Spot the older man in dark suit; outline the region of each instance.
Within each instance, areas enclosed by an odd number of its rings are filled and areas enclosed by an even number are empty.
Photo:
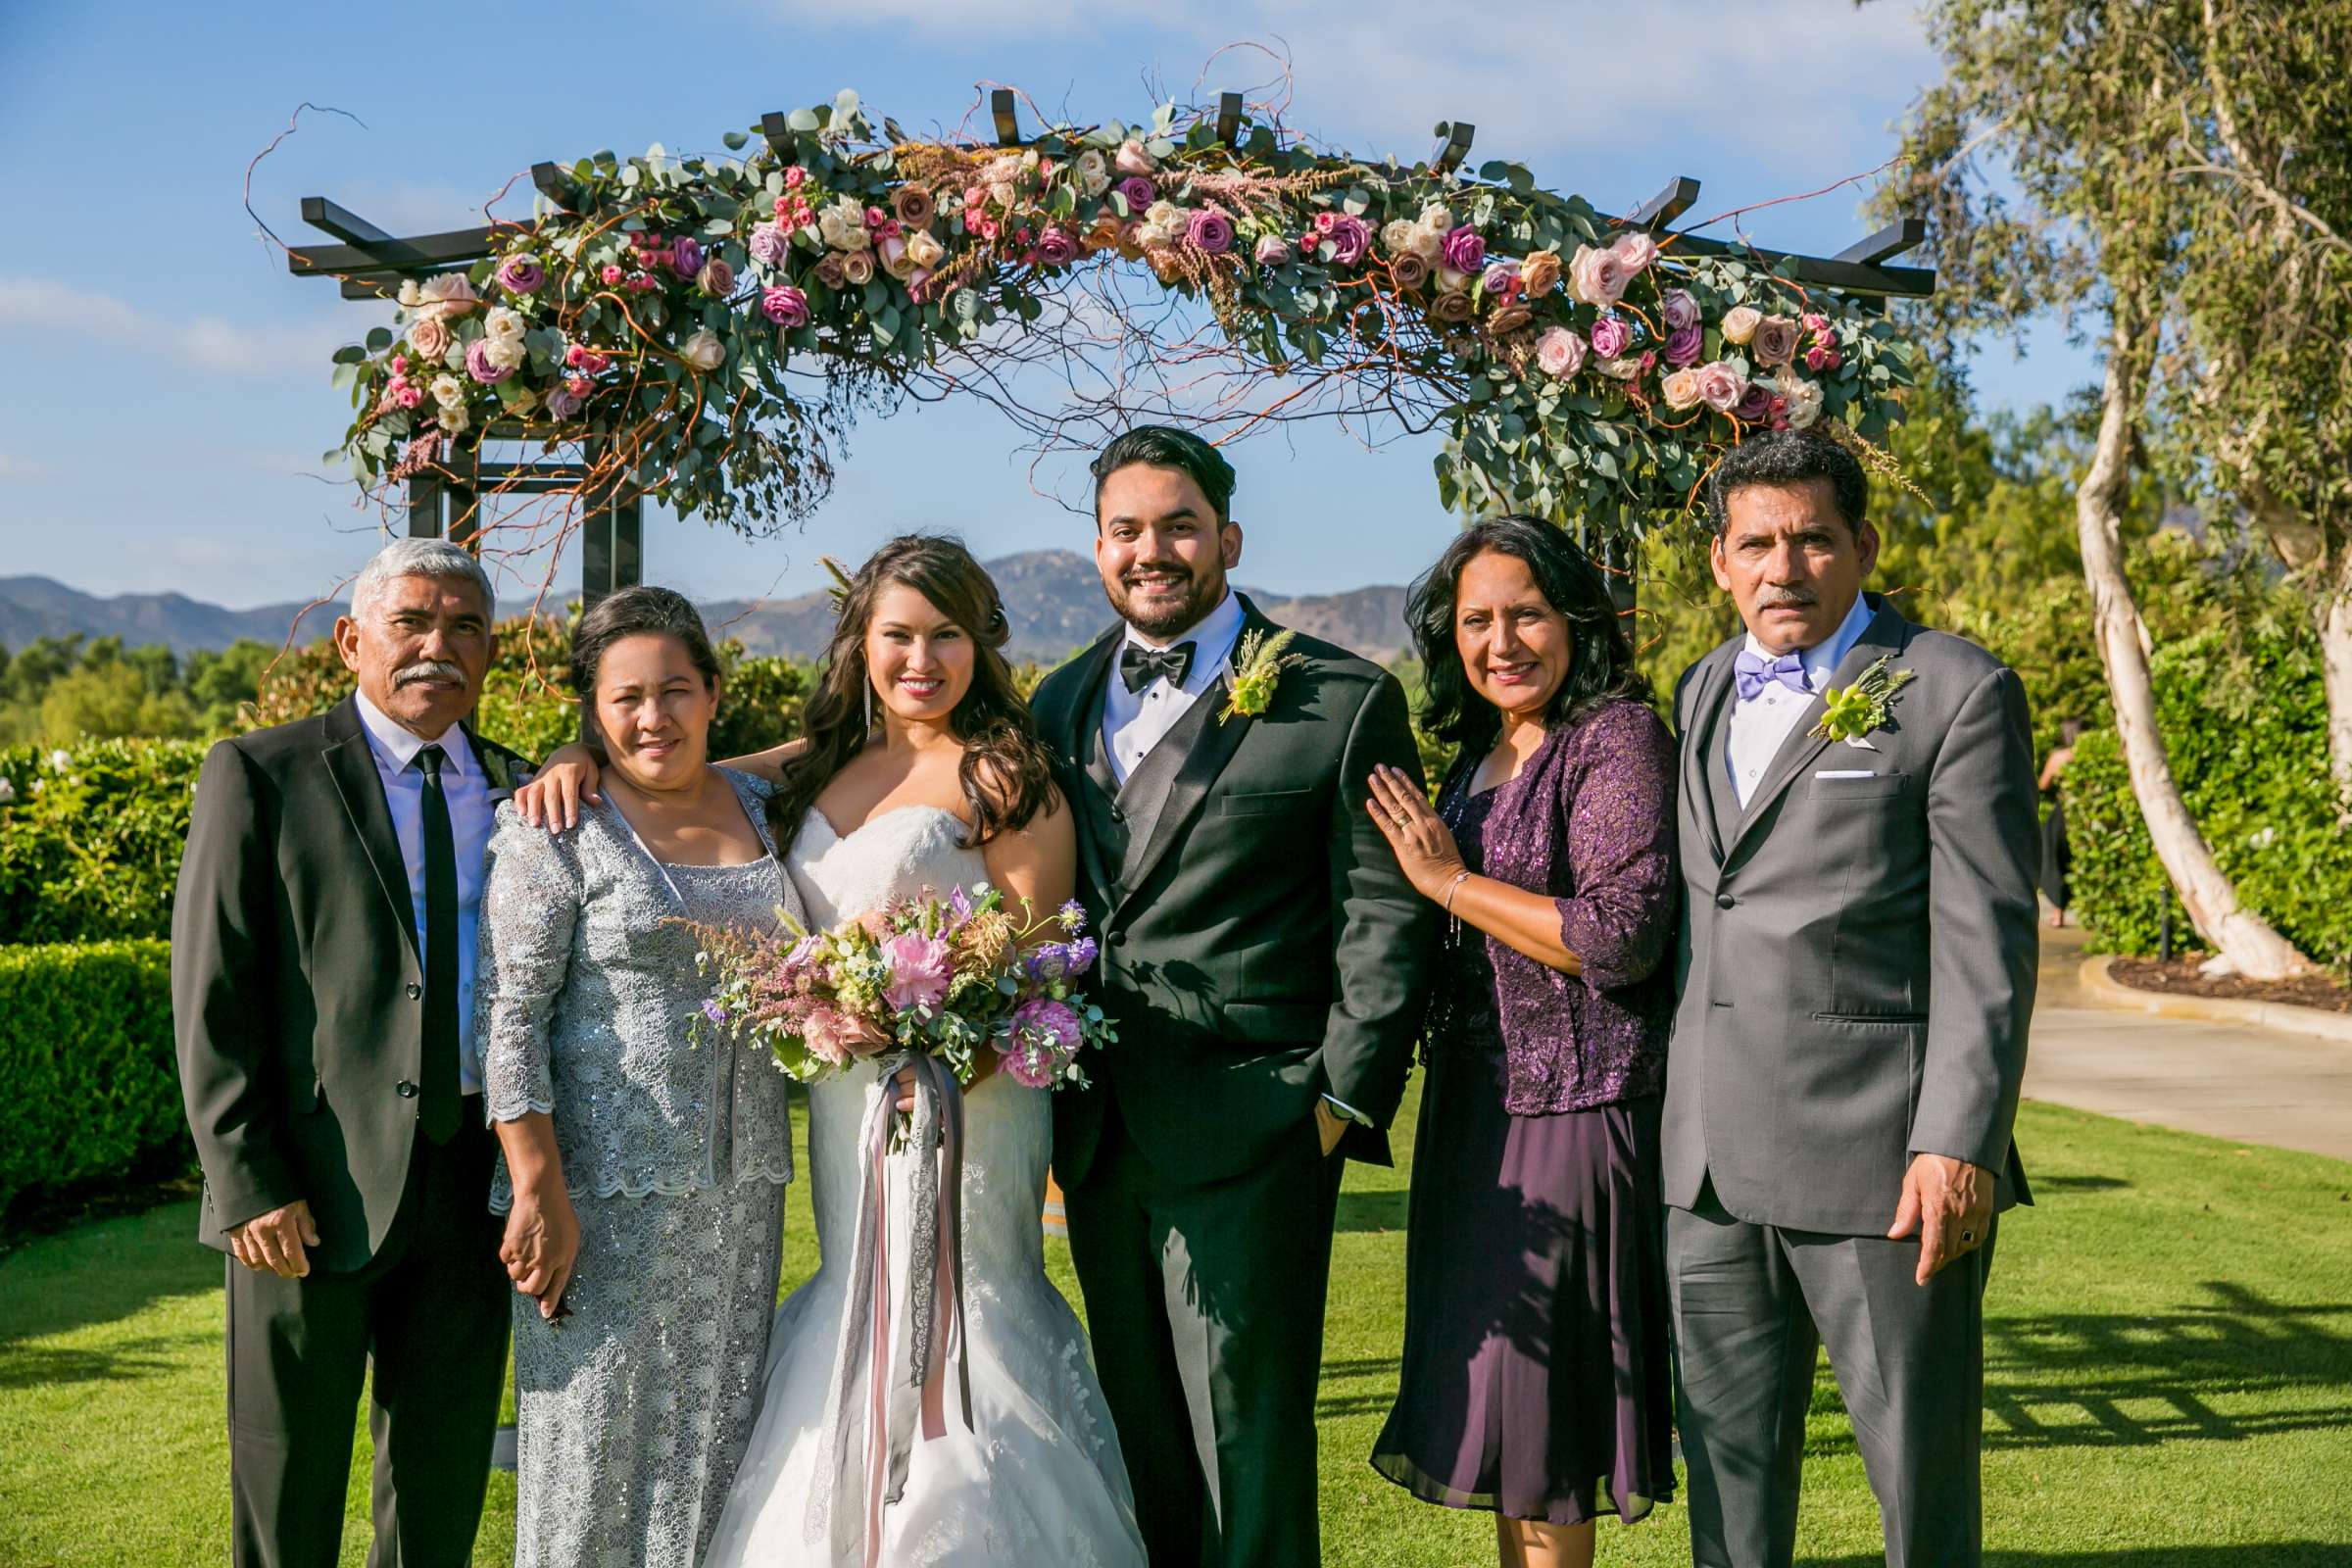
[[[1961,1568],[1981,1560],[1982,1304],[1998,1211],[2029,1198],[2012,1140],[2035,974],[2035,799],[2026,705],[2017,675],[1974,643],[1918,627],[1862,586],[1879,550],[1863,472],[1850,453],[1824,435],[1784,430],[1748,440],[1711,479],[1714,576],[1736,601],[1746,629],[1684,675],[1674,707],[1683,751],[1680,830],[1687,914],[1663,1127],[1668,1247],[1694,1559],[1704,1568],[1786,1568],[1793,1553],[1803,1437],[1817,1346],[1825,1342],[1884,1520],[1887,1562],[1897,1568]]]
[[[510,1317],[498,1228],[485,1206],[494,1155],[466,1027],[482,863],[496,800],[519,781],[520,760],[466,729],[493,649],[491,585],[472,557],[446,542],[412,540],[390,545],[361,573],[334,638],[359,691],[325,714],[220,742],[203,764],[172,919],[173,1002],[184,1101],[205,1179],[201,1239],[226,1250],[233,1560],[241,1565],[328,1565],[338,1560],[356,1403],[372,1365],[374,1564],[456,1568],[469,1559],[484,1493]]]

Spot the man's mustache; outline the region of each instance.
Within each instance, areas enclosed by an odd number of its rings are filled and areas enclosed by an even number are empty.
[[[1122,575],[1122,581],[1132,584],[1147,576],[1168,575],[1189,579],[1191,574],[1181,562],[1144,563],[1129,567]]]
[[[453,662],[428,660],[405,666],[394,674],[395,689],[426,680],[441,680],[464,684],[466,677],[462,667]]]
[[[1789,590],[1767,590],[1757,598],[1758,609],[1805,607],[1817,603],[1816,597],[1810,594]]]

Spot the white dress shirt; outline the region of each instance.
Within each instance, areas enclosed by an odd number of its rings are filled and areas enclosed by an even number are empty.
[[[481,1067],[473,1037],[472,999],[485,852],[496,825],[491,784],[463,729],[454,725],[437,741],[445,755],[440,777],[453,830],[459,899],[459,1062],[462,1094],[469,1096],[482,1093]],[[387,716],[361,694],[356,704],[376,765],[401,850],[413,902],[414,921],[420,956],[427,928],[425,854],[422,798],[423,776],[415,760],[428,743]]]
[[[1107,685],[1102,719],[1104,752],[1116,781],[1121,785],[1225,670],[1242,635],[1246,618],[1238,598],[1229,590],[1213,611],[1185,632],[1165,643],[1153,642],[1130,624],[1126,629],[1126,643],[1156,649],[1192,641],[1196,651],[1181,688],[1158,676],[1139,692],[1130,692],[1115,664]]]
[[[1772,680],[1754,698],[1740,700],[1735,689],[1727,745],[1731,782],[1740,805],[1744,808],[1811,699]],[[1829,683],[1840,662],[1862,636],[1876,612],[1859,592],[1846,616],[1830,638],[1801,653],[1802,671],[1809,693],[1816,695]],[[1747,653],[1766,661],[1778,657],[1749,633],[1744,640]]]

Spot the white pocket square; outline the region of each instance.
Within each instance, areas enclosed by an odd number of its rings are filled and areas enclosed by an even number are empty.
[[[1880,777],[1880,774],[1872,770],[1825,770],[1814,772],[1813,777],[1818,780],[1841,780]]]

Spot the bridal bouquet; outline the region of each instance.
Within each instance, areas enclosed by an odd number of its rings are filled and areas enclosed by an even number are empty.
[[[786,915],[773,935],[699,926],[698,966],[716,986],[690,1029],[696,1037],[706,1025],[767,1045],[782,1070],[809,1084],[845,1071],[854,1061],[900,1050],[937,1057],[966,1086],[973,1080],[982,1049],[994,1049],[1006,1075],[1028,1087],[1085,1086],[1079,1052],[1115,1041],[1113,1026],[1073,986],[1099,956],[1094,939],[1082,936],[1085,912],[1075,900],[1042,919],[1024,902],[1019,919],[1006,908],[1001,891],[982,883],[942,900],[927,893],[829,930],[810,931]]]

